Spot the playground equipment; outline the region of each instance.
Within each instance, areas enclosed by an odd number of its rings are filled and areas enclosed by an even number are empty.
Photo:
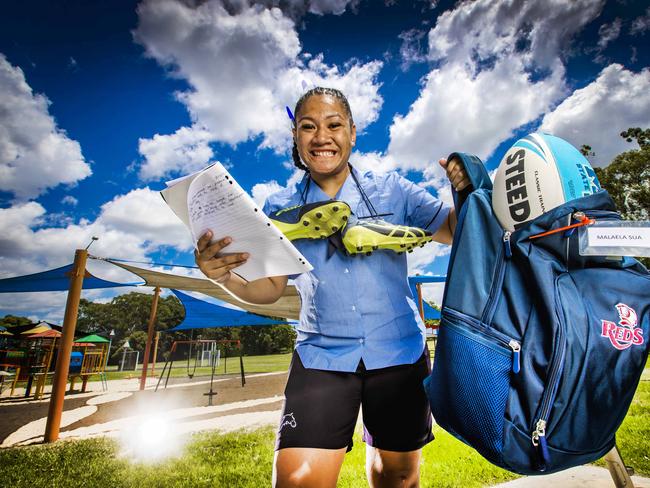
[[[0,369],[3,371],[14,370],[10,396],[13,396],[17,382],[26,382],[24,398],[30,398],[34,389],[34,399],[42,398],[47,380],[54,372],[54,367],[60,346],[60,340],[62,333],[54,329],[41,330],[41,332],[30,334],[23,333],[5,340],[7,346],[0,351]],[[94,374],[104,374],[104,366],[108,341],[98,336],[87,336],[72,343],[72,350],[70,354],[70,366],[67,377],[70,382],[70,392],[74,389],[75,379],[82,379],[82,391],[86,391],[88,378]],[[1,382],[9,375],[3,375]]]
[[[212,405],[212,397],[217,394],[213,388],[213,382],[215,373],[221,357],[221,351],[218,345],[223,345],[232,344],[236,345],[240,352],[239,356],[242,388],[245,386],[245,374],[243,360],[243,349],[240,340],[214,340],[195,339],[191,340],[184,340],[174,341],[170,349],[169,356],[163,368],[156,385],[155,391],[158,391],[160,384],[165,376],[164,387],[167,388],[168,383],[175,358],[174,357],[179,345],[187,345],[188,349],[186,369],[189,378],[192,379],[195,375],[198,363],[204,358],[207,353],[209,359],[211,379],[209,392],[204,394],[209,397],[208,405]],[[224,372],[227,370],[227,348],[223,346]],[[191,352],[194,348],[194,354]]]

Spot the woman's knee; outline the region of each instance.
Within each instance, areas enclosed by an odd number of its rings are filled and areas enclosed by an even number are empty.
[[[371,448],[367,453],[367,474],[371,486],[378,488],[386,486],[415,487],[419,486],[419,478],[420,450],[416,451],[403,453],[387,451]]]
[[[275,455],[273,473],[273,487],[278,488],[324,488],[335,487],[340,469],[346,449],[336,450],[315,449],[307,448],[288,448],[276,451]]]

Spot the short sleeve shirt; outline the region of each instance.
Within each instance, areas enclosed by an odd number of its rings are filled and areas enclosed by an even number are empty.
[[[351,372],[355,371],[361,359],[368,370],[404,364],[412,364],[421,356],[425,343],[425,330],[409,286],[407,276],[407,256],[390,250],[378,250],[369,255],[348,256],[338,249],[334,254],[328,253],[328,240],[297,239],[292,242],[314,267],[312,271],[292,277],[301,299],[300,319],[297,328],[297,351],[306,368]],[[369,172],[361,174],[352,168],[356,178],[380,218],[389,223],[423,228],[434,233],[447,218],[450,209],[426,190],[394,172],[380,175]],[[268,197],[264,207],[265,214],[296,205],[331,200],[312,180],[308,185],[306,176],[295,188],[283,190]],[[368,217],[372,214],[353,178],[350,174],[334,199],[346,202],[353,211],[349,226],[357,219]]]

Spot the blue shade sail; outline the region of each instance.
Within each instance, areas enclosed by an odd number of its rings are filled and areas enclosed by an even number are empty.
[[[178,331],[201,328],[207,328],[241,326],[259,326],[285,324],[290,322],[272,319],[241,310],[237,310],[216,305],[193,297],[176,290],[172,289],[172,291],[181,302],[185,309],[186,315],[182,323],[175,327],[167,330],[167,332]]]
[[[28,275],[7,278],[0,280],[0,293],[33,292],[58,291],[67,291],[70,287],[70,280],[74,266],[72,263],[62,267]],[[144,282],[130,283],[118,283],[105,280],[98,278],[91,274],[86,270],[83,282],[83,289],[94,289],[141,285]]]

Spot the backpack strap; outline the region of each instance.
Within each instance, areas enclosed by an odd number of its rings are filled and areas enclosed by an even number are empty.
[[[446,160],[451,161],[454,157],[461,161],[471,183],[472,184],[459,193],[452,187],[452,195],[457,213],[459,212],[465,200],[473,191],[481,189],[492,190],[492,182],[484,165],[478,157],[467,153],[453,152]]]

